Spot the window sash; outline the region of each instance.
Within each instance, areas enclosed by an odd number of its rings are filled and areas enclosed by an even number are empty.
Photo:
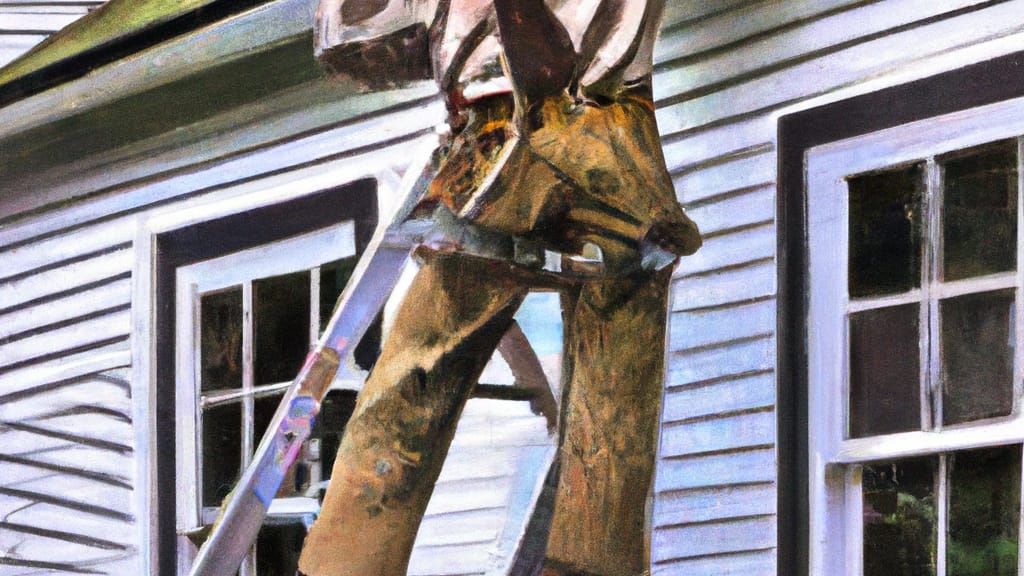
[[[937,378],[939,333],[926,323],[937,317],[938,301],[958,295],[1012,287],[1024,287],[1024,250],[1020,250],[1024,234],[1021,202],[1018,202],[1018,264],[1015,272],[941,283],[934,281],[938,252],[929,252],[921,267],[928,280],[920,288],[906,293],[878,298],[849,300],[847,296],[848,210],[846,179],[850,174],[861,174],[927,160],[928,189],[935,190],[940,183],[935,157],[951,152],[1024,135],[1024,122],[1019,111],[1024,109],[1024,99],[1018,99],[950,115],[939,121],[933,119],[811,149],[807,157],[810,288],[809,324],[812,328],[809,354],[811,442],[823,462],[849,461],[862,451],[874,457],[919,452],[942,443],[930,439],[908,447],[904,443],[924,437],[910,433],[892,435],[897,442],[880,442],[885,436],[868,439],[881,447],[864,451],[865,439],[845,439],[847,403],[849,397],[846,323],[850,313],[903,303],[926,302],[935,309],[922,314],[922,331],[932,329],[931,345],[937,349],[922,352],[923,381],[933,386]],[[1011,430],[999,431],[997,427],[1009,420],[1024,423],[1021,413],[1022,350],[1014,350],[1014,416],[969,424],[988,427],[1002,438],[1016,439]],[[925,231],[932,244],[937,240],[939,213],[930,209]],[[1017,342],[1024,341],[1021,323],[1024,294],[1018,293],[1016,305]],[[926,426],[932,414],[941,414],[930,401],[934,389],[928,389]],[[966,442],[959,431],[949,440],[957,444]],[[1024,426],[1018,426],[1019,437],[1024,437]],[[1019,165],[1024,154],[1018,154]],[[1018,166],[1018,179],[1023,178]]]
[[[243,412],[241,438],[240,467],[248,466],[259,439],[254,437],[255,398],[270,394],[277,387],[287,388],[290,382],[255,387],[253,372],[253,280],[312,269],[311,282],[319,282],[319,265],[355,255],[355,223],[347,221],[281,241],[182,267],[177,270],[177,370],[176,411],[178,428],[176,470],[178,481],[176,527],[180,533],[203,526],[202,489],[202,409],[218,405],[241,403]],[[241,388],[204,394],[200,392],[201,370],[199,360],[200,326],[200,302],[203,295],[239,285],[243,287],[243,379]],[[311,288],[310,341],[315,343],[319,326],[319,290]]]
[[[1022,283],[1021,266],[1024,261],[1024,251],[1018,231],[1017,262],[1016,271],[949,281],[943,281],[940,275],[943,243],[942,230],[945,182],[936,158],[934,154],[922,160],[926,167],[923,206],[924,213],[920,287],[901,294],[862,298],[846,297],[843,354],[849,354],[849,323],[852,314],[907,304],[916,304],[921,308],[919,321],[921,346],[919,392],[921,430],[938,432],[943,429],[943,391],[940,377],[943,355],[941,349],[942,329],[940,309],[943,300],[961,296],[1014,288],[1017,292],[1014,302],[1015,318],[1022,318]],[[959,424],[954,426],[984,426],[1008,420],[1019,420],[1021,405],[1021,346],[1014,346],[1013,404],[1010,416]],[[1018,198],[1017,207],[1018,225],[1024,218],[1020,198],[1024,193],[1024,152],[1024,136],[1016,137],[1017,147]],[[920,441],[914,434],[900,434],[900,453],[923,453],[942,444]],[[877,453],[877,443],[882,434],[866,438],[844,438],[839,451],[852,447],[851,453],[856,454],[858,448]],[[852,413],[849,404],[849,370],[844,375],[843,411],[843,431],[850,429]],[[1015,341],[1021,342],[1021,327],[1014,321]],[[1006,432],[992,431],[991,436],[1004,436]],[[850,192],[843,189],[842,197],[847,200]],[[842,179],[847,183],[851,176]]]
[[[1024,155],[1024,97],[823,145],[808,151],[805,160],[808,196],[807,214],[809,279],[808,416],[810,566],[813,575],[858,575],[863,572],[862,463],[1006,444],[1024,444],[1024,417],[1020,406],[1024,334],[1024,213],[1019,196],[1017,220],[1017,271],[944,283],[931,282],[939,253],[930,251],[921,263],[929,275],[919,289],[887,297],[851,300],[847,297],[848,207],[846,179],[849,175],[866,173],[928,159],[926,174],[928,189],[938,189],[940,172],[934,159],[944,154],[1010,138],[1018,138],[1018,195],[1024,195],[1024,171],[1020,170]],[[847,320],[850,313],[900,304],[922,303],[928,319],[937,318],[939,301],[959,295],[1012,287],[1017,289],[1015,302],[1014,407],[1010,416],[937,429],[924,419],[924,430],[857,439],[845,439],[847,403],[849,397]],[[922,383],[928,387],[937,377],[939,332],[922,321],[922,330],[932,329],[929,347],[922,351]],[[929,209],[925,246],[933,246],[941,214]],[[942,414],[929,403],[922,402],[923,412]],[[945,564],[945,549],[939,550],[940,576]],[[1019,554],[1019,573],[1024,575],[1024,554]],[[1019,537],[1024,540],[1024,525]]]
[[[864,561],[863,556],[864,541],[863,536],[864,527],[863,520],[863,467],[860,462],[845,467],[844,483],[845,487],[845,497],[844,506],[846,511],[843,537],[846,539],[844,553],[846,574],[853,576],[863,574]],[[957,448],[938,454],[938,464],[935,481],[936,519],[936,576],[947,576],[948,533],[950,500],[949,495],[950,477],[949,454],[961,450]],[[1024,515],[1024,472],[1022,472],[1021,503],[1018,533],[1018,575],[1024,576]],[[1017,448],[1022,451],[1022,460],[1024,460],[1024,444],[1018,444]]]

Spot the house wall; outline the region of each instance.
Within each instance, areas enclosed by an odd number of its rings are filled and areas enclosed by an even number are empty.
[[[912,80],[1019,50],[1022,41],[1024,1],[908,0],[860,1],[840,0],[673,3],[659,45],[655,89],[664,148],[681,202],[704,232],[705,246],[694,256],[683,259],[675,275],[670,357],[654,521],[654,573],[679,575],[776,574],[778,554],[776,396],[778,287],[776,245],[777,118],[783,114]]]
[[[170,212],[368,163],[388,165],[400,174],[417,138],[431,132],[444,113],[430,86],[417,86],[376,97],[353,95],[350,87],[320,80],[310,58],[298,71],[290,58],[307,50],[310,0],[283,0],[231,20],[238,34],[221,36],[200,31],[74,81],[57,97],[43,95],[0,109],[0,377],[0,551],[117,574],[136,573],[142,550],[140,505],[148,496],[136,472],[141,446],[131,418],[145,412],[132,405],[131,348],[134,241],[140,222],[159,212]],[[794,0],[761,2],[688,0],[670,3],[657,54],[655,89],[666,156],[681,200],[705,233],[705,246],[676,270],[653,539],[654,573],[683,575],[775,574],[777,553],[776,378],[776,118],[783,113],[917,78],[1018,49],[1024,30],[1024,0],[983,2],[959,0]],[[187,85],[216,59],[235,72],[250,70],[222,87],[255,94],[243,102],[221,101],[208,114],[190,115]],[[135,74],[137,90],[126,109],[102,90],[122,74]],[[103,132],[138,120],[135,136]],[[271,72],[288,80],[259,93]],[[453,542],[439,529],[436,544],[457,547],[471,542]],[[5,565],[0,553],[0,574],[32,573]],[[90,123],[66,121],[77,114],[91,114]],[[149,73],[152,62],[160,62],[161,75]]]
[[[0,66],[7,64],[49,36],[102,4],[103,0],[88,0],[84,1],[72,0],[61,2],[39,2],[28,0],[6,0],[0,3]]]

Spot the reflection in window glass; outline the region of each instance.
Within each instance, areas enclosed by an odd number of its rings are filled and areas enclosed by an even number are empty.
[[[320,275],[320,287],[319,298],[320,320],[319,332],[322,333],[326,327],[334,311],[337,301],[351,276],[358,260],[355,256],[328,263],[321,266]]]
[[[221,292],[203,295],[201,299],[201,345],[201,388],[202,392],[242,387],[242,338],[243,330],[242,291],[241,286]]]
[[[1013,406],[1013,346],[1015,330],[1011,322],[1014,299],[1014,290],[974,294],[943,300],[940,305],[942,340],[943,423],[952,424],[1011,414]]]
[[[986,147],[978,152],[946,161],[943,166],[944,176],[943,250],[944,280],[953,280],[1013,270],[1016,264],[1017,220],[1017,157],[1015,140]]]
[[[331,474],[344,429],[355,408],[356,392],[345,390],[332,390],[328,394],[321,406],[320,411],[315,422],[312,437],[321,439],[321,467],[323,478],[328,479]]]
[[[850,314],[850,436],[854,438],[920,429],[920,396],[919,307],[915,304],[871,310]]]
[[[936,574],[935,564],[937,535],[936,524],[935,471],[937,467],[937,457],[927,457],[863,466],[863,552],[865,576],[931,576]]]
[[[921,164],[909,168],[862,176],[849,179],[849,272],[848,287],[850,297],[861,297],[904,292],[920,285],[921,267],[921,206],[923,171]]]
[[[204,410],[202,424],[202,505],[208,507],[219,506],[224,497],[232,490],[240,475],[241,469],[241,442],[242,408],[240,404],[230,403],[226,405],[210,407]]]
[[[254,399],[254,411],[253,426],[255,443],[259,442],[265,433],[280,403],[284,393],[277,393],[260,396]]]
[[[991,449],[960,452],[950,457],[949,488],[949,521],[947,551],[947,576],[1013,576],[1017,575],[1020,513],[1021,445]]]
[[[302,547],[306,534],[306,529],[300,516],[289,519],[274,519],[272,523],[268,522],[261,529],[258,535],[256,546],[256,573],[260,576],[292,576],[296,574]]]
[[[255,346],[254,369],[254,382],[259,385],[291,381],[300,370],[310,347],[310,275],[307,271],[253,281]]]

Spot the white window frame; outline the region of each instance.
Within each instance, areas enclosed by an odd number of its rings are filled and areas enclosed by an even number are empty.
[[[1018,187],[1024,192],[1024,170],[1019,169],[1024,150],[1024,97],[908,124],[809,149],[805,158],[808,198],[807,214],[809,279],[808,311],[808,382],[810,573],[816,576],[859,576],[862,572],[862,507],[861,472],[863,463],[1024,442],[1024,411],[1021,406],[1021,380],[1024,375],[1024,217],[1024,204],[1018,200],[1016,272],[945,284],[929,283],[914,292],[884,299],[886,304],[927,299],[921,290],[980,291],[1012,286],[1018,290],[1015,308],[1016,338],[1014,365],[1014,410],[1011,416],[951,427],[930,426],[930,407],[922,401],[924,430],[853,439],[845,438],[848,391],[847,314],[872,306],[851,302],[847,294],[848,238],[847,177],[925,161],[930,190],[939,185],[936,156],[1016,137],[1018,144]],[[921,350],[922,370],[935,371],[936,350]],[[944,571],[945,554],[941,537],[937,558],[940,576]],[[1024,554],[1020,554],[1018,572],[1024,576]],[[928,215],[933,222],[925,226],[934,229],[938,215]],[[931,337],[932,346],[937,346],[938,337]]]
[[[318,286],[319,267],[323,264],[356,255],[354,222],[348,221],[334,226],[183,267],[177,269],[176,290],[178,321],[176,328],[176,418],[178,429],[176,437],[177,496],[177,531],[186,532],[211,523],[218,513],[217,507],[204,509],[201,502],[202,466],[201,428],[202,424],[200,347],[200,303],[202,295],[235,286],[242,287],[243,327],[243,367],[241,392],[247,394],[242,401],[252,403],[254,388],[252,368],[253,356],[253,280],[311,269],[312,285]],[[248,464],[259,438],[253,438],[253,423],[251,418],[243,418],[242,436],[243,466]],[[310,326],[310,342],[315,343],[319,335],[319,292],[311,289]],[[340,373],[333,386],[354,389],[359,388],[354,379],[342,379]],[[269,385],[284,389],[290,382]]]
[[[156,575],[160,555],[159,522],[177,522],[177,518],[160,518],[157,514],[157,437],[154,424],[157,420],[157,391],[156,334],[158,302],[156,292],[158,259],[156,251],[157,236],[213,220],[275,205],[369,178],[376,180],[379,221],[387,222],[401,200],[400,194],[405,188],[402,173],[410,166],[420,166],[436,146],[436,136],[430,135],[413,144],[411,157],[396,158],[390,151],[377,152],[304,170],[285,179],[274,177],[233,186],[208,197],[187,201],[140,217],[134,245],[136,256],[133,277],[132,343],[133,419],[136,423],[136,506],[139,518],[149,519],[139,524],[142,565],[142,574]]]

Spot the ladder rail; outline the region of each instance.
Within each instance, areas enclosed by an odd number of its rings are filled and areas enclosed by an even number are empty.
[[[433,174],[432,155],[437,142],[426,142],[407,171],[401,187],[404,193],[387,226],[379,227],[353,272],[327,327],[299,373],[285,392],[250,464],[229,496],[206,541],[201,547],[190,572],[190,576],[230,576],[236,572],[255,540],[273,498],[311,431],[314,416],[341,363],[351,361],[352,352],[390,296],[413,249],[422,240],[423,224],[407,220],[426,191]]]
[[[286,390],[250,463],[235,488],[228,496],[206,542],[201,547],[190,572],[190,576],[233,576],[253,545],[273,499],[312,431],[313,419],[342,362],[351,370],[352,353],[392,293],[406,264],[417,246],[444,241],[448,226],[431,221],[409,219],[433,178],[432,155],[437,143],[427,142],[402,181],[402,201],[394,210],[389,225],[378,228],[357,265],[324,332],[299,373]],[[516,386],[529,393],[532,411],[545,417],[549,433],[556,428],[558,407],[536,353],[517,324],[513,324],[497,349],[513,372]],[[552,287],[562,288],[566,281],[557,273],[538,271]]]

